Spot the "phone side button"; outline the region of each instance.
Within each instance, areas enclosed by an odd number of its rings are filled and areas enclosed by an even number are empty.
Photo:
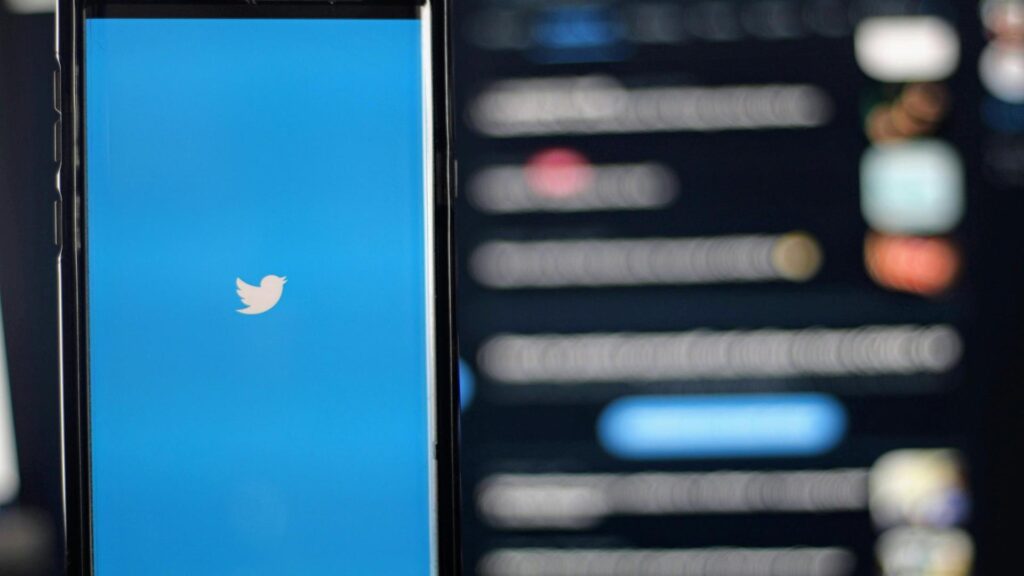
[[[60,79],[60,74],[59,63],[57,69],[53,73],[52,87],[53,91],[53,107],[56,112],[61,113],[61,94],[60,90],[61,86]]]
[[[59,200],[53,202],[54,225],[53,232],[53,239],[56,246],[61,246],[62,234],[61,235],[62,223],[62,202]]]
[[[460,180],[459,171],[459,162],[457,158],[453,162],[451,178],[451,185],[453,192],[453,201],[458,199],[460,190],[459,189]]]
[[[59,163],[61,159],[61,142],[62,122],[58,117],[53,126],[53,161]]]

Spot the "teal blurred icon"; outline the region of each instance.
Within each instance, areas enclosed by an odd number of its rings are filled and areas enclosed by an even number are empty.
[[[953,147],[939,140],[922,140],[910,142],[874,145],[866,151],[861,161],[861,207],[864,218],[873,229],[891,234],[932,235],[948,233],[961,221],[964,211],[964,175],[961,159]]]

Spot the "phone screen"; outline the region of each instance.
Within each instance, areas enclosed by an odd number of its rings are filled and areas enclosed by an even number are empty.
[[[433,573],[431,274],[431,196],[425,150],[430,128],[424,23],[420,18],[95,18],[85,20],[86,232],[93,558],[95,575],[423,575]]]

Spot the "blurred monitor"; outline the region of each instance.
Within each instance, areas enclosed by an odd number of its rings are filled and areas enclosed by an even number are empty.
[[[459,0],[455,34],[459,128],[459,315],[464,384],[463,450],[467,573],[482,576],[926,575],[963,576],[998,570],[1015,518],[997,518],[999,509],[1021,499],[1007,475],[1021,436],[1015,398],[1020,371],[1020,200],[1024,179],[1024,6],[1020,0],[951,1],[851,0],[533,1]]]

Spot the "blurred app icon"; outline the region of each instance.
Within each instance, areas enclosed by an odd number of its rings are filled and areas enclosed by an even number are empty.
[[[861,207],[864,218],[874,230],[893,234],[928,235],[943,234],[952,230],[962,219],[964,211],[964,170],[958,153],[949,145],[939,140],[920,140],[907,142],[875,145],[868,149],[862,158],[860,170],[861,182]]]
[[[979,63],[979,73],[982,83],[988,92],[1000,100],[1011,103],[1018,104],[1024,103],[1024,44],[1013,42],[992,42],[982,52]]]
[[[974,548],[971,537],[961,530],[938,530],[918,528],[897,528],[882,533],[876,545],[876,552],[882,576],[970,576],[973,564]]]
[[[960,253],[950,241],[944,238],[932,238],[897,236],[869,233],[865,242],[865,266],[870,277],[879,285],[888,289],[927,296],[942,294],[952,286],[961,268]]]
[[[1024,0],[983,0],[980,9],[981,17],[986,29],[997,39],[1006,40],[1024,40]]]
[[[951,98],[947,87],[941,83],[911,83],[902,87],[896,97],[888,101],[875,104],[865,118],[866,134],[873,143],[901,141],[934,133],[949,111]]]
[[[959,62],[960,50],[959,38],[955,29],[943,19],[932,16],[867,17],[857,27],[854,35],[856,60],[862,71],[871,78],[884,82],[912,82],[941,80],[950,76],[955,70]]]
[[[970,501],[964,469],[959,452],[949,449],[906,449],[890,452],[882,456],[872,467],[869,474],[869,504],[871,515],[876,525],[882,528],[905,525],[942,528],[958,525],[965,521],[969,513]]]

